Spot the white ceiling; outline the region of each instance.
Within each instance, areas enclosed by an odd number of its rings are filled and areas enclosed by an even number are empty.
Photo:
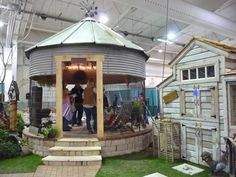
[[[193,35],[197,35],[209,38],[215,40],[236,45],[236,0],[94,0],[95,4],[98,8],[98,15],[94,17],[96,18],[102,13],[106,13],[109,17],[109,21],[106,25],[110,27],[125,36],[132,41],[145,49],[151,56],[151,58],[156,58],[160,60],[148,61],[162,67],[164,57],[167,63],[184,47],[180,44],[185,44],[190,40]],[[81,4],[84,3],[92,4],[93,0],[15,0],[0,0],[0,20],[3,20],[6,24],[1,30],[1,41],[6,41],[6,45],[10,45],[12,41],[18,41],[19,44],[29,46],[34,44],[69,26],[85,17],[85,11],[81,9]],[[178,36],[174,39],[175,43],[171,45],[151,40],[154,38],[165,38],[167,31],[174,31]],[[159,54],[157,49],[163,49],[166,53]],[[161,77],[161,71],[158,77]]]

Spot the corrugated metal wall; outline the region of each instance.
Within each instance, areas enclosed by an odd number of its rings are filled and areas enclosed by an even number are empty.
[[[128,75],[135,76],[145,78],[145,56],[141,52],[130,49],[119,47],[106,45],[86,45],[82,45],[72,46],[63,46],[55,48],[37,49],[30,54],[30,77],[36,76],[47,75],[55,75],[55,61],[54,57],[58,55],[63,55],[94,54],[103,55],[105,56],[105,60],[103,64],[103,74],[109,74]]]

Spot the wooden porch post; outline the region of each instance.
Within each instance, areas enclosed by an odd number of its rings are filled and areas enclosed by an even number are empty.
[[[62,137],[63,136],[62,125],[62,79],[63,75],[62,70],[62,65],[64,61],[71,61],[72,58],[86,58],[87,61],[96,61],[96,77],[97,101],[97,136],[99,139],[103,139],[104,135],[104,131],[103,102],[103,66],[104,56],[102,55],[67,55],[63,56],[57,56],[55,57],[56,65],[56,113],[57,115],[56,126],[59,132],[58,133],[58,137]]]
[[[104,123],[103,106],[103,63],[104,57],[102,56],[101,58],[100,56],[95,58],[97,59],[96,62],[96,80],[97,98],[97,135],[98,139],[103,139],[104,137]]]
[[[58,130],[58,137],[62,137],[63,136],[62,125],[62,88],[62,58],[61,56],[57,56],[56,58],[55,56],[56,66],[56,127]]]

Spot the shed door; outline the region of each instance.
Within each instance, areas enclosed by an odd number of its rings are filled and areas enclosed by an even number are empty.
[[[218,159],[216,155],[219,149],[218,121],[219,117],[217,116],[218,112],[218,86],[199,87],[199,86],[192,89],[186,88],[182,88],[180,92],[180,113],[183,118],[182,122],[184,126],[182,126],[182,130],[181,132],[183,141],[182,144],[182,157],[185,157],[186,159],[196,163],[203,164],[201,157],[202,152],[206,151],[212,153],[214,159]]]
[[[181,145],[185,146],[182,150],[182,157],[192,162],[200,164],[204,164],[201,158],[201,156],[202,152],[206,151],[211,153],[213,155],[213,159],[216,159],[216,143],[217,145],[216,138],[216,133],[215,129],[206,129],[193,127],[192,125],[184,125],[186,126],[182,126],[182,133],[184,134],[184,138],[185,138],[182,143],[185,143]]]
[[[230,84],[229,87],[229,96],[228,94],[229,100],[229,119],[230,129],[236,129],[236,83],[232,84]]]

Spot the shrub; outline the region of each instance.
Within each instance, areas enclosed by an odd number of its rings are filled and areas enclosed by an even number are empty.
[[[20,155],[21,149],[20,145],[19,144],[15,144],[10,142],[1,142],[0,145],[0,159],[6,158],[13,157]]]
[[[51,109],[49,108],[45,108],[41,110],[41,115],[39,116],[44,117],[49,117],[51,112]]]
[[[16,125],[16,130],[19,134],[20,138],[22,136],[22,132],[24,128],[24,126],[23,113],[21,112],[17,112],[17,118],[16,122],[17,120]]]
[[[43,132],[42,132],[45,138],[55,138],[57,134],[58,130],[55,128],[51,126],[49,127],[44,129]]]
[[[7,131],[7,130],[0,127],[0,143],[3,142],[5,142],[6,139],[9,135],[9,131]]]

